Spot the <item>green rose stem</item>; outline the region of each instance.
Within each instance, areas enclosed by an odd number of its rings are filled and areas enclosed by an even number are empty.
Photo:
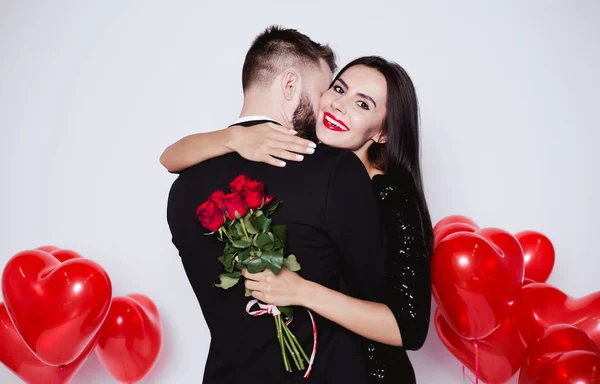
[[[284,341],[285,345],[287,348],[294,361],[296,367],[299,371],[301,368],[301,364],[296,353],[292,348],[289,341],[287,336],[284,336]]]
[[[248,243],[251,243],[248,233],[245,226],[244,221],[241,217],[239,220],[241,224],[244,234]]]
[[[291,372],[291,368],[286,355],[284,344],[282,331],[280,321],[280,316],[274,316],[277,332],[277,336],[280,346],[284,363],[285,368],[287,372]]]
[[[299,352],[297,346],[294,342],[290,336],[291,332],[283,320],[282,321],[282,326],[284,327],[285,335],[286,345],[290,351],[298,369],[304,369],[304,363],[302,357]]]
[[[303,365],[299,360],[299,356],[296,351],[292,348],[291,340],[289,340],[288,331],[285,331],[285,333],[282,338],[285,346],[291,355],[297,369],[302,369]],[[278,317],[279,327],[284,329],[284,330],[288,329],[284,322],[281,315],[279,315],[275,317]]]
[[[219,228],[219,231],[225,234],[225,236],[230,240],[228,241],[233,242],[233,240],[229,233],[227,231],[225,227],[223,226]]]
[[[297,353],[298,353],[298,349],[302,355],[308,364],[309,362],[310,364],[310,360],[305,352],[303,348],[295,336],[289,329],[286,325],[285,330],[291,343],[293,344],[295,348]],[[304,364],[301,365],[304,366]]]

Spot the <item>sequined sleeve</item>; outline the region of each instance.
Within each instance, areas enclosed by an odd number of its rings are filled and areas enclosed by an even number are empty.
[[[394,314],[400,330],[404,349],[409,350],[417,350],[423,346],[428,332],[430,316],[431,296],[430,261],[423,229],[423,222],[414,186],[411,179],[391,179],[384,175],[386,183],[380,186],[379,196],[382,218],[388,235],[389,245],[387,288],[385,302]]]

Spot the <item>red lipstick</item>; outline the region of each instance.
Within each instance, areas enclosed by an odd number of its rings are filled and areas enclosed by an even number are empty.
[[[344,132],[349,131],[349,128],[341,121],[335,118],[331,113],[325,112],[324,114],[323,121],[323,125],[328,129],[333,130],[331,131]]]

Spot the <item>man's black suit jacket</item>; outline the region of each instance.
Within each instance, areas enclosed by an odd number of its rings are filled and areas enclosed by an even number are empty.
[[[283,201],[273,216],[273,224],[286,224],[288,228],[288,243],[286,254],[295,254],[302,268],[299,272],[302,277],[335,290],[347,289],[352,296],[371,301],[383,301],[385,278],[385,241],[377,204],[367,172],[356,155],[348,151],[319,145],[315,153],[299,163],[291,162],[283,168],[248,161],[234,153],[209,160],[184,170],[172,185],[168,201],[167,215],[173,242],[178,250],[187,276],[200,304],[212,337],[203,383],[358,383],[368,383],[361,338],[317,315],[318,343],[316,358],[310,380],[302,379],[302,372],[285,373],[272,316],[252,317],[245,313],[245,306],[249,299],[244,296],[243,281],[227,291],[214,286],[224,268],[217,259],[222,253],[224,245],[200,225],[195,216],[196,209],[217,188],[229,193],[229,182],[242,173],[265,183],[266,192]],[[313,344],[311,322],[304,308],[294,307],[294,321],[289,325],[310,357]]]

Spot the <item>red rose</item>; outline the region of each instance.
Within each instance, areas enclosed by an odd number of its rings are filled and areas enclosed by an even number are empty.
[[[264,191],[264,183],[257,181],[248,181],[245,186],[244,192],[244,196],[246,204],[249,208],[256,208],[261,207],[263,203]]]
[[[229,193],[231,194],[224,195],[223,200],[227,218],[231,220],[236,220],[236,211],[242,218],[247,212],[247,208],[242,195],[241,192]]]
[[[196,212],[196,216],[199,221],[204,227],[213,232],[218,230],[224,223],[224,210],[218,206],[215,202],[209,199],[197,208]]]
[[[213,201],[219,208],[224,209],[223,197],[225,196],[224,192],[222,190],[218,190],[214,192],[213,193],[209,198],[209,200]]]
[[[231,193],[232,192],[243,192],[247,183],[250,182],[250,177],[246,175],[238,175],[230,184]]]
[[[265,195],[264,200],[264,206],[268,205],[276,196],[274,195]]]

